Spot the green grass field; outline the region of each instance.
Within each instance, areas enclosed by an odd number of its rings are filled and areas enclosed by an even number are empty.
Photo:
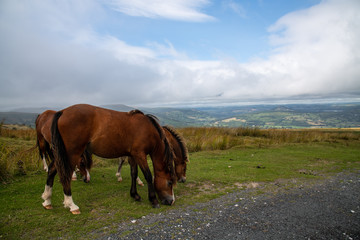
[[[72,183],[73,200],[81,209],[81,215],[72,215],[68,209],[64,209],[62,188],[57,176],[55,180],[52,201],[54,209],[50,210],[43,209],[41,195],[44,190],[46,175],[39,160],[36,149],[26,152],[25,150],[35,145],[34,137],[19,132],[7,133],[2,132],[0,139],[1,153],[1,167],[6,167],[6,171],[2,170],[2,182],[0,186],[0,239],[43,239],[47,238],[80,239],[92,239],[109,232],[118,231],[118,223],[140,218],[151,213],[157,213],[209,200],[246,187],[248,183],[256,183],[263,185],[279,180],[294,179],[304,180],[322,178],[340,171],[360,169],[360,140],[358,131],[328,130],[314,133],[309,131],[275,133],[259,131],[240,135],[240,129],[217,129],[213,129],[179,129],[189,145],[197,144],[193,141],[201,141],[201,136],[206,135],[208,143],[204,140],[200,144],[200,148],[191,150],[187,174],[187,180],[185,184],[178,183],[175,189],[176,203],[171,207],[162,205],[160,209],[153,209],[147,198],[147,187],[137,187],[143,201],[135,202],[130,196],[130,182],[129,165],[124,165],[122,173],[124,181],[120,184],[115,176],[117,160],[104,160],[96,158],[94,167],[91,172],[91,182],[87,184],[79,180]],[[210,139],[227,139],[226,145],[211,143]],[[144,179],[141,172],[140,177]]]

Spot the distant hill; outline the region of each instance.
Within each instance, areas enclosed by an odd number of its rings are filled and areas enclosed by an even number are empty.
[[[35,121],[38,115],[37,113],[30,113],[22,112],[24,113],[18,112],[0,112],[0,122],[7,124],[11,124],[24,125],[34,127],[35,125]]]
[[[346,128],[350,127],[355,128],[360,128],[360,103],[351,103],[347,104],[313,104],[271,105],[236,106],[226,107],[213,107],[191,108],[140,108],[141,111],[155,115],[160,119],[162,125],[171,125],[177,127],[200,126],[237,127],[244,126],[249,127],[272,128]],[[16,112],[20,110],[9,112],[0,112],[0,121],[9,124],[14,124],[25,125],[34,127],[36,118],[38,114],[49,108],[34,108],[32,109],[22,109],[23,112]],[[136,108],[120,104],[106,105],[102,107],[119,111],[129,111]]]

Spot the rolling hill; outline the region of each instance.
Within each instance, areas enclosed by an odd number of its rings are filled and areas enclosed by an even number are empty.
[[[139,108],[145,113],[149,113],[157,116],[160,120],[162,125],[171,125],[176,127],[201,126],[236,127],[244,126],[247,127],[272,128],[360,128],[360,103],[349,103],[347,104],[303,104],[281,105],[260,105],[242,106],[220,107],[184,108]],[[25,125],[34,127],[36,116],[47,108],[35,108],[33,109],[19,109],[9,112],[0,112],[0,121],[6,124],[14,124]],[[115,105],[106,105],[101,107],[103,107],[119,111],[129,111],[135,108],[121,104]]]

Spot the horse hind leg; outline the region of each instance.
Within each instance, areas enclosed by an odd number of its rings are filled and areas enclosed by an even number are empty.
[[[133,197],[136,201],[140,201],[141,199],[140,195],[137,192],[136,185],[136,181],[138,174],[138,170],[137,165],[129,156],[129,162],[131,170],[131,186],[130,193],[131,197]]]
[[[77,181],[77,178],[76,171],[73,171],[72,177],[72,181]]]
[[[74,214],[80,214],[80,212],[79,208],[74,202],[72,197],[71,186],[71,180],[72,176],[71,171],[72,173],[75,168],[75,166],[71,166],[71,170],[69,174],[65,173],[61,176],[60,175],[60,180],[63,186],[64,197],[64,201],[63,203],[65,208],[69,208],[71,213]],[[70,164],[71,163],[76,163],[80,161],[77,157],[74,156],[69,159]],[[76,160],[73,159],[76,158]]]
[[[118,181],[121,182],[122,182],[123,178],[122,180],[121,172],[122,166],[125,161],[126,157],[120,157],[119,160],[119,165],[116,175],[118,177]],[[144,184],[139,177],[140,176],[137,176],[136,181],[138,185],[143,186],[144,186]],[[129,162],[130,164],[130,161]]]
[[[122,166],[125,161],[126,157],[124,156],[125,157],[120,157],[119,160],[119,165],[116,175],[117,178],[118,176],[118,181],[121,182],[123,181],[121,180],[123,180],[121,176],[121,172]]]
[[[49,169],[47,164],[46,161],[45,154],[41,154],[42,156],[43,165],[43,169],[47,172],[48,172],[48,168]]]
[[[49,168],[47,180],[45,187],[45,189],[42,195],[42,199],[45,201],[42,204],[45,209],[52,209],[51,201],[53,184],[54,182],[54,178],[57,172],[53,162],[51,162],[49,166]]]
[[[76,215],[81,213],[78,206],[74,203],[71,195],[68,195],[64,194],[64,201],[63,203],[65,208],[70,208],[70,212],[75,215]]]
[[[143,186],[144,186],[144,184],[139,177],[139,175],[136,180],[138,185]]]

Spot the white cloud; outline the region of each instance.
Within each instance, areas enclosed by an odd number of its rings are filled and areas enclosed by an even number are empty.
[[[215,18],[199,11],[202,8],[210,4],[208,0],[170,0],[172,1],[165,0],[150,0],[146,1],[138,0],[134,0],[130,1],[126,0],[109,0],[108,2],[115,10],[131,16],[138,16],[150,18],[161,18],[184,21],[197,22],[211,21]]]
[[[239,3],[236,2],[232,0],[227,0],[222,2],[223,6],[225,9],[229,9],[236,13],[238,15],[243,18],[246,18],[247,16],[245,8]]]
[[[176,103],[208,103],[244,101],[266,99],[293,98],[299,96],[337,97],[346,95],[360,97],[360,13],[360,2],[356,0],[328,0],[310,8],[287,14],[269,28],[270,39],[274,47],[267,59],[255,59],[246,63],[240,63],[233,60],[197,61],[190,59],[186,52],[180,52],[168,39],[163,42],[146,42],[144,46],[134,46],[110,34],[103,36],[92,27],[92,18],[103,21],[105,9],[95,1],[86,1],[89,5],[84,6],[79,1],[72,8],[72,1],[54,5],[48,1],[30,3],[10,0],[0,3],[0,73],[0,109],[5,107],[30,105],[35,106],[67,105],[82,102],[98,105],[112,103],[122,103],[132,105],[169,102]],[[188,8],[195,9],[205,5],[206,1],[192,5],[186,1]]]
[[[270,39],[274,45],[274,49],[267,59],[256,59],[247,63],[240,63],[228,61],[218,61],[214,62],[198,61],[176,62],[171,69],[186,69],[181,72],[187,72],[186,77],[192,81],[181,80],[177,85],[183,87],[186,83],[188,87],[183,95],[185,100],[189,98],[200,100],[213,98],[218,101],[234,101],[239,100],[293,98],[302,96],[331,98],[348,96],[359,97],[360,93],[360,44],[360,1],[349,1],[330,0],[322,2],[311,8],[291,13],[278,20],[269,30],[271,35]]]

